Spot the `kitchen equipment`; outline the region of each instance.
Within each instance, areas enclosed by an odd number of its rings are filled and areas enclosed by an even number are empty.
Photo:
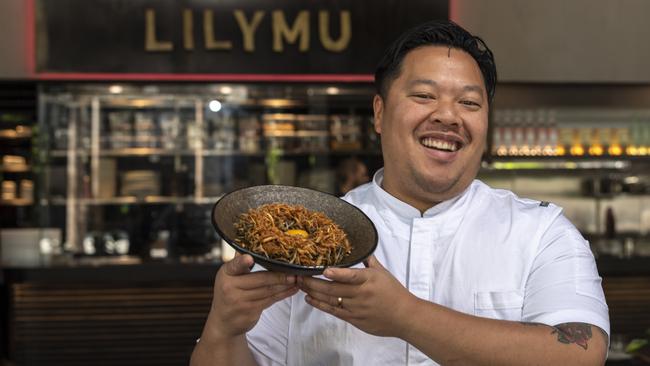
[[[340,263],[333,267],[349,267],[360,263],[373,253],[378,243],[378,236],[375,226],[365,214],[357,208],[349,203],[329,194],[305,188],[277,185],[264,185],[245,188],[228,193],[214,205],[212,213],[212,221],[215,228],[222,238],[237,251],[251,255],[257,263],[269,270],[300,275],[317,275],[322,273],[326,266],[302,266],[268,258],[242,247],[235,243],[236,231],[234,224],[238,221],[240,215],[253,208],[272,203],[283,203],[291,205],[301,205],[310,210],[322,212],[330,218],[344,230],[352,246],[352,252]]]
[[[0,264],[4,267],[31,267],[38,266],[47,261],[46,256],[53,254],[60,248],[61,238],[61,230],[57,228],[14,228],[0,230]],[[42,250],[46,241],[52,250]]]
[[[127,171],[122,174],[121,189],[121,196],[134,196],[138,197],[151,196],[156,196],[160,195],[161,190],[160,173],[158,172],[147,170],[130,170],[132,171]]]

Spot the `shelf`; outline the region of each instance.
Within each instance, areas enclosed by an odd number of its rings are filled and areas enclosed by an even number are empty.
[[[330,135],[328,131],[283,131],[268,131],[264,133],[264,138],[295,138],[316,137],[329,137]]]
[[[33,204],[33,200],[17,198],[18,199],[5,200],[1,200],[0,198],[0,206],[29,206]]]
[[[31,168],[29,165],[13,166],[1,166],[0,164],[0,172],[9,173],[19,173],[30,172]]]
[[[16,129],[4,129],[0,130],[0,138],[13,140],[16,139],[24,139],[31,138],[32,134],[31,128],[22,126],[17,126]]]
[[[111,108],[154,109],[170,109],[181,108],[194,109],[197,101],[202,102],[207,108],[207,99],[203,98],[188,98],[187,96],[169,95],[159,95],[150,96],[125,96],[119,97],[113,96],[105,97],[101,97],[102,107]],[[302,107],[306,105],[305,101],[296,99],[280,98],[260,98],[256,99],[246,98],[226,97],[220,99],[223,104],[233,107],[272,108],[291,108]]]
[[[198,197],[181,197],[159,196],[147,196],[143,197],[127,196],[121,196],[123,197],[103,198],[86,198],[76,199],[74,203],[82,205],[99,206],[104,205],[145,204],[215,204],[222,196]],[[44,201],[41,205],[47,205],[51,204],[58,205],[67,205],[67,199],[63,198],[54,198],[49,201]]]
[[[110,149],[100,150],[99,156],[106,157],[138,157],[161,156],[257,156],[264,156],[270,153],[265,151],[253,152],[231,151],[210,149],[192,150],[186,149],[180,150],[153,148],[125,148],[121,149]],[[296,149],[289,151],[281,151],[279,155],[285,156],[313,154],[322,155],[347,155],[352,154],[375,155],[381,155],[381,151],[364,149],[358,150],[319,150]],[[64,158],[68,156],[68,150],[51,150],[50,155],[53,157]],[[85,149],[77,149],[76,156],[90,156],[90,151]]]
[[[548,158],[498,159],[490,163],[483,162],[482,169],[489,171],[512,170],[599,170],[603,169],[612,170],[622,170],[631,167],[631,161],[624,159],[595,159],[591,158],[577,159],[557,158],[549,157]]]

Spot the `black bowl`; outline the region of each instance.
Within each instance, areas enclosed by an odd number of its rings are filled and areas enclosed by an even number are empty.
[[[242,247],[235,242],[236,234],[235,223],[239,220],[239,216],[252,208],[256,208],[264,204],[281,203],[292,205],[301,205],[310,210],[324,213],[340,227],[346,233],[352,247],[352,252],[339,263],[330,267],[349,267],[360,263],[372,254],[376,248],[378,241],[378,236],[375,226],[363,212],[349,203],[333,195],[310,189],[290,186],[276,185],[262,185],[240,189],[229,193],[224,196],[214,205],[212,213],[212,221],[216,230],[222,238],[238,252],[250,254],[257,263],[269,270],[299,275],[317,275],[322,273],[327,266],[306,266],[293,264],[283,261],[271,259]]]

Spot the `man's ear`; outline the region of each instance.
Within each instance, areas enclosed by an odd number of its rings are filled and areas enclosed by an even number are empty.
[[[381,128],[382,118],[383,114],[384,102],[382,98],[379,94],[375,94],[373,101],[374,119],[373,123],[375,131],[376,133],[381,134]]]

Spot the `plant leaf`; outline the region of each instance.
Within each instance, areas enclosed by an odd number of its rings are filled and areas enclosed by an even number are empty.
[[[625,350],[626,353],[634,353],[645,347],[648,343],[648,339],[633,339],[627,346]]]

